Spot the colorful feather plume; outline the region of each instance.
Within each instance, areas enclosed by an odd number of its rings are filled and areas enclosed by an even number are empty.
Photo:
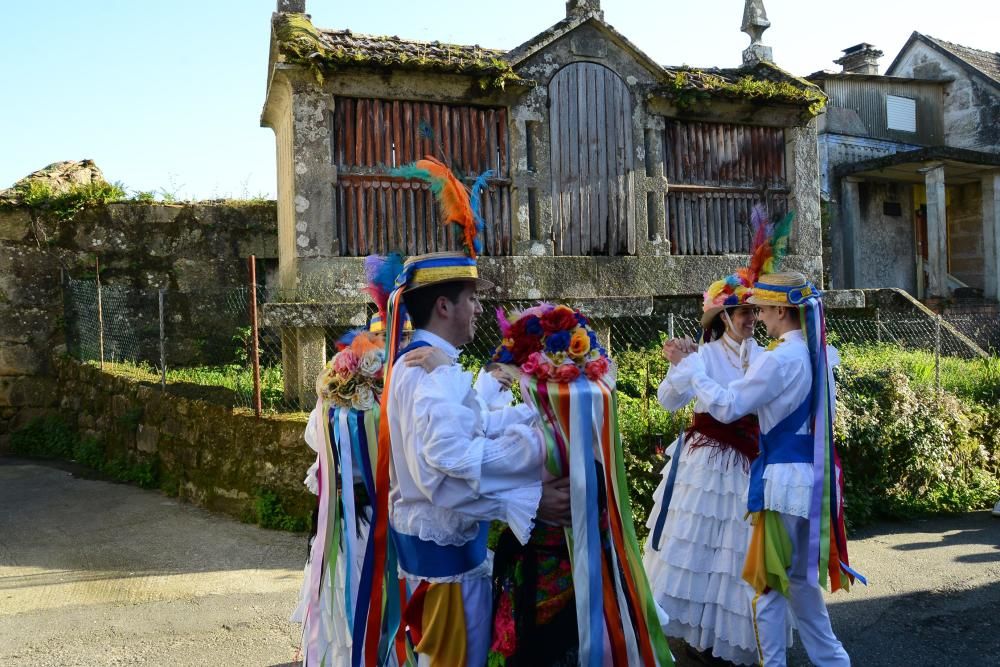
[[[790,236],[794,219],[794,212],[788,212],[776,225],[770,222],[767,211],[763,205],[759,204],[754,207],[751,217],[751,225],[753,236],[751,247],[751,258],[747,267],[739,269],[737,273],[749,288],[763,275],[779,271],[783,260],[788,253]]]
[[[488,188],[488,179],[493,177],[494,173],[492,170],[488,170],[480,175],[474,183],[471,192],[471,208],[475,219],[476,225],[475,250],[477,254],[482,252],[482,240],[485,228],[485,220],[482,213],[482,194],[484,190]]]
[[[403,259],[399,253],[391,253],[387,255],[370,255],[366,257],[364,264],[367,286],[364,290],[371,296],[382,319],[386,321],[386,307],[389,296],[395,287],[396,278],[403,270]]]
[[[432,191],[439,202],[442,218],[446,222],[457,224],[462,230],[464,244],[470,257],[477,258],[477,221],[472,208],[468,190],[446,165],[430,155],[412,164],[395,169],[391,173],[396,176],[423,180],[430,183]]]

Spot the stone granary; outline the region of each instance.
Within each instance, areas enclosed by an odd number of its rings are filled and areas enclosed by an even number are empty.
[[[822,271],[815,116],[823,109],[824,97],[817,87],[776,67],[760,38],[768,23],[760,0],[749,1],[743,28],[753,39],[738,69],[663,67],[605,22],[598,0],[569,0],[565,19],[509,51],[314,28],[302,0],[280,0],[273,21],[267,92],[261,123],[275,131],[277,146],[280,287],[328,305],[268,307],[264,312],[270,323],[288,325],[284,341],[286,389],[301,387],[305,398],[325,354],[322,324],[333,318],[360,324],[364,318],[362,256],[392,250],[413,254],[455,247],[451,233],[440,224],[427,186],[388,175],[391,168],[431,154],[443,160],[468,183],[487,169],[495,171],[484,205],[487,227],[480,272],[499,286],[494,299],[599,299],[589,306],[598,315],[612,303],[636,315],[626,299],[641,297],[648,313],[651,296],[697,293],[745,260],[749,244],[748,218],[752,204],[764,200],[775,213],[794,208],[798,217],[789,264],[819,278]]]
[[[828,264],[833,288],[899,287],[922,299],[958,298],[996,301],[1000,292],[1000,54],[966,47],[914,32],[883,76],[878,73],[878,58],[884,54],[868,43],[850,47],[836,62],[844,67],[841,72],[818,72],[808,77],[829,95],[828,109],[819,122],[823,198],[829,203],[831,260]]]

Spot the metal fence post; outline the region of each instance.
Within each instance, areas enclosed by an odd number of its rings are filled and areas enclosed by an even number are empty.
[[[164,310],[166,288],[160,288],[158,292],[159,324],[160,364],[161,362],[161,391],[165,392],[166,377],[165,358],[165,308]]]
[[[262,405],[259,354],[259,336],[256,301],[257,297],[256,284],[256,258],[252,254],[249,259],[250,298],[249,309],[251,324],[251,357],[253,372],[253,403],[256,417],[262,417]]]
[[[940,365],[941,349],[941,338],[942,316],[938,313],[935,319],[935,385],[937,393],[940,394],[941,390]]]
[[[99,258],[95,257],[96,286],[97,306],[98,329],[99,345],[99,353],[100,369],[103,371],[105,367],[104,348],[104,330],[103,319],[102,296],[100,277]]]
[[[880,310],[877,306],[875,311],[876,327],[876,339],[878,343],[882,343],[882,330],[880,312]]]
[[[674,314],[670,312],[668,319],[668,339],[674,339]]]

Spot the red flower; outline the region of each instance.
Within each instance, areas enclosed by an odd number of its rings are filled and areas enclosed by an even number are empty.
[[[577,322],[575,313],[571,308],[561,305],[554,308],[541,316],[541,321],[542,327],[546,334],[569,330],[577,326]]]
[[[519,366],[525,362],[532,353],[539,351],[544,347],[541,338],[525,334],[519,337],[515,337],[511,348],[511,352],[514,358],[514,364]]]

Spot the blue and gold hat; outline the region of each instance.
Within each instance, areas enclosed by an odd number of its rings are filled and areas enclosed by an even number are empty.
[[[818,299],[822,296],[820,292],[803,274],[796,272],[765,273],[755,282],[747,302],[754,305],[775,306],[797,306],[806,302],[810,299]]]
[[[369,323],[368,330],[370,333],[377,334],[384,333],[386,329],[386,325],[382,313],[375,313],[371,318]],[[403,316],[403,324],[402,328],[404,332],[412,332],[413,328],[412,323],[408,315],[404,311]]]
[[[433,285],[447,282],[464,281],[475,283],[477,291],[493,289],[495,284],[479,277],[476,259],[462,252],[437,252],[410,257],[404,262],[403,270],[397,279],[397,287],[401,287],[406,292]]]

